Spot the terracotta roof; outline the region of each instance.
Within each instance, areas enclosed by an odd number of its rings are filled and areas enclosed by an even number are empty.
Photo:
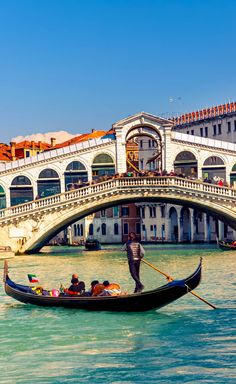
[[[64,142],[56,145],[52,148],[59,148],[67,146],[89,140],[90,139],[100,138],[106,135],[107,133],[107,131],[94,131],[94,132],[83,134],[82,134]]]
[[[27,140],[23,141],[18,143],[17,142],[15,148],[18,149],[42,149],[44,150],[49,149],[51,148],[51,144],[50,144],[43,142],[25,141]]]
[[[231,114],[236,112],[236,102],[231,102],[233,103],[229,103],[203,109],[185,114],[182,115],[171,119],[176,126],[181,125],[188,124],[199,121],[208,119],[217,118],[217,117],[226,115]]]
[[[0,144],[0,161],[12,161],[11,150],[10,151],[10,146],[9,146],[5,144]]]

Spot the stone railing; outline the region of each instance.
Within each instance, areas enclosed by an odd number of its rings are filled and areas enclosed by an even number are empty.
[[[47,209],[68,204],[73,202],[91,198],[108,193],[114,192],[119,194],[130,193],[130,189],[145,190],[151,192],[152,189],[172,189],[179,192],[200,192],[206,196],[219,198],[223,200],[227,199],[236,203],[236,190],[231,188],[218,186],[213,184],[203,183],[199,181],[175,177],[168,176],[164,177],[133,177],[112,179],[63,193],[34,201],[0,210],[0,221],[9,218],[13,218],[21,215],[34,214]]]

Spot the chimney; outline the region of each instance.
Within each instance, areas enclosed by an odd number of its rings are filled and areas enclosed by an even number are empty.
[[[56,138],[51,137],[50,139],[51,141],[51,147],[54,147],[55,146]]]
[[[16,148],[16,142],[10,142],[11,152],[12,161],[16,160],[16,156],[15,152]]]
[[[95,129],[92,129],[92,133],[96,132],[95,131]]]
[[[39,148],[41,151],[42,149],[42,141],[40,141],[38,142]]]
[[[33,150],[35,146],[35,142],[33,141],[31,141],[31,147]]]

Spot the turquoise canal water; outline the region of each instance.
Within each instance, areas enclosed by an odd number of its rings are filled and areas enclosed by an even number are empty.
[[[236,383],[236,252],[222,252],[214,246],[146,246],[146,260],[178,279],[186,276],[196,269],[200,255],[204,258],[202,284],[194,291],[219,308],[214,310],[190,294],[158,311],[154,310],[144,313],[122,313],[90,312],[59,308],[43,308],[21,304],[6,296],[1,285],[0,296],[0,383],[115,383]],[[79,248],[69,248],[59,247],[43,249],[44,253],[38,255],[22,256],[9,260],[10,275],[16,282],[27,283],[27,273],[35,273],[44,287],[58,288],[61,282],[65,285],[69,284],[71,274],[77,271],[88,287],[90,281],[96,278],[119,282],[125,290],[132,291],[134,285],[129,275],[125,256],[118,247],[110,247],[98,252],[86,252]],[[143,264],[141,270],[142,280],[147,290],[163,284],[167,281],[154,270]]]

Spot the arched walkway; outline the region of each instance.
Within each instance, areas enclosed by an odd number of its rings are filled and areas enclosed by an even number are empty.
[[[97,180],[100,177],[108,175],[113,175],[115,172],[115,164],[111,156],[105,153],[103,153],[96,156],[93,161],[92,168],[92,176],[93,180]]]
[[[205,160],[202,169],[202,179],[208,182],[210,181],[213,182],[219,182],[221,179],[224,183],[226,179],[226,168],[224,162],[220,157],[216,156],[211,156]]]
[[[181,151],[176,157],[174,163],[174,170],[177,175],[180,175],[184,176],[197,178],[198,171],[198,167],[197,160],[193,153],[189,151]]]
[[[84,165],[79,161],[74,161],[69,164],[68,165],[64,174],[65,176],[65,191],[71,190],[80,187],[83,183],[88,181],[88,173]]]
[[[127,170],[128,172],[149,171],[162,171],[162,142],[160,133],[153,127],[145,126],[133,127],[128,133],[126,139],[126,152]]]
[[[57,194],[59,194],[61,191],[60,179],[58,173],[54,170],[49,168],[40,172],[39,177],[37,182],[38,190],[38,198],[42,198]]]
[[[2,209],[6,208],[6,196],[4,188],[0,185],[0,209]]]
[[[232,186],[236,186],[236,162],[232,168],[230,175],[230,185]]]
[[[11,184],[10,191],[10,200],[11,206],[14,206],[20,204],[26,203],[33,200],[33,187],[32,187],[30,179],[28,177],[21,175],[23,176],[18,176],[14,178]]]

